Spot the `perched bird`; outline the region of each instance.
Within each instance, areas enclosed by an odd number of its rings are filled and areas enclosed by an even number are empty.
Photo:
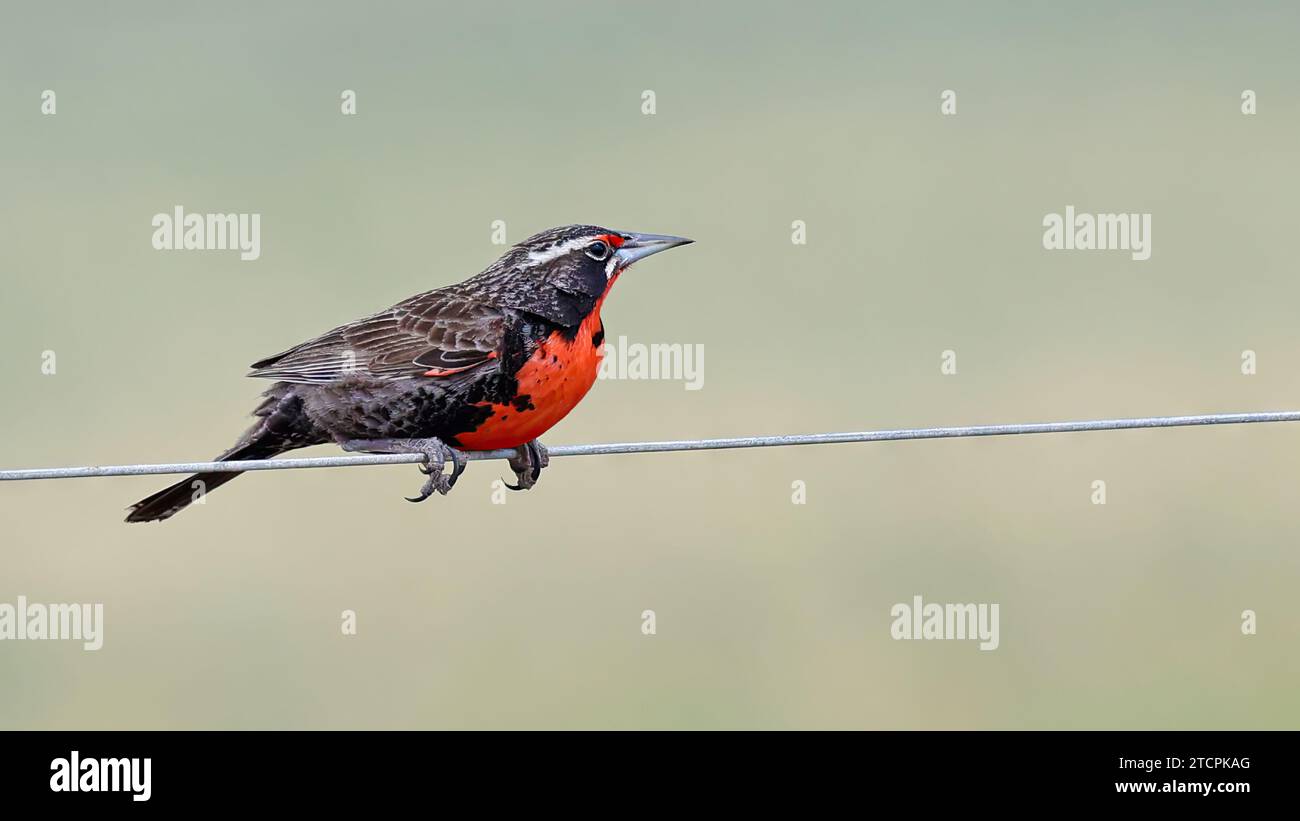
[[[335,442],[346,451],[423,454],[426,480],[415,502],[450,490],[466,466],[463,450],[516,449],[509,463],[517,478],[516,490],[532,488],[547,463],[547,452],[537,439],[575,407],[596,380],[605,332],[599,311],[614,282],[636,260],[692,241],[681,237],[620,232],[585,224],[547,230],[519,243],[481,273],[460,283],[423,293],[253,364],[250,376],[276,380],[254,412],[257,421],[218,461],[266,459],[292,449]],[[166,520],[202,494],[233,479],[239,473],[199,473],[133,504],[126,522]]]

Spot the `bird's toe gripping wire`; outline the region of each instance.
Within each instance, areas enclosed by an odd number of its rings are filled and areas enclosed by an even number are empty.
[[[549,463],[549,457],[546,447],[538,440],[532,440],[517,449],[515,456],[508,460],[508,464],[515,473],[518,484],[504,484],[507,488],[518,491],[533,488],[540,476],[541,472]]]
[[[415,503],[429,498],[435,492],[441,495],[447,495],[465,469],[468,460],[461,452],[442,443],[436,439],[427,440],[438,444],[422,452],[426,461],[418,468],[427,478],[417,497],[404,497],[407,501]],[[450,477],[444,473],[444,464],[449,461],[453,467]]]
[[[465,469],[468,460],[462,452],[447,445],[437,438],[417,439],[352,440],[341,443],[343,450],[373,453],[417,453],[425,458],[419,469],[427,478],[417,497],[403,497],[412,502],[421,502],[436,493],[447,495]],[[451,475],[444,474],[444,464],[451,461],[453,468]]]

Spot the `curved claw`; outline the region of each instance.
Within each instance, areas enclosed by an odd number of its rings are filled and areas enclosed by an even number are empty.
[[[446,496],[465,468],[468,460],[463,453],[435,438],[419,439],[348,440],[339,442],[345,450],[378,453],[418,453],[424,458],[419,467],[420,472],[428,477],[417,497],[404,497],[408,502],[416,503],[426,500],[436,492]],[[443,474],[444,464],[449,461],[453,463],[453,472],[449,477]]]
[[[429,478],[422,487],[418,497],[403,497],[409,502],[417,503],[428,499],[438,487],[437,480],[440,474],[436,474],[432,471],[428,471]]]
[[[448,448],[449,453],[453,464],[453,471],[447,482],[448,489],[454,486],[461,475],[467,466],[468,460],[463,453],[453,448]]]
[[[548,465],[549,459],[546,449],[539,440],[533,440],[517,448],[516,456],[510,459],[508,463],[515,473],[518,484],[503,483],[506,488],[517,491],[531,489],[539,479],[542,469]]]

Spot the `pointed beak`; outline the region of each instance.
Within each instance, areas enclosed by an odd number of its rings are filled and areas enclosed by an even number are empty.
[[[693,240],[675,236],[650,234],[624,233],[625,242],[614,254],[619,260],[619,267],[624,268],[641,259],[666,250],[693,242]]]

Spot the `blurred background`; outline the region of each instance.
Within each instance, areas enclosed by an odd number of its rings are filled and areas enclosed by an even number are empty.
[[[248,363],[412,294],[471,276],[499,256],[490,225],[503,219],[510,242],[573,221],[689,236],[698,243],[640,264],[621,280],[603,312],[610,339],[704,345],[704,389],[672,381],[603,381],[544,441],[555,444],[1300,408],[1294,215],[1300,176],[1299,12],[1293,4],[1097,3],[1067,10],[1016,3],[227,3],[217,6],[14,3],[0,33],[0,468],[197,460],[222,452],[243,429],[265,383],[244,378]],[[1300,728],[1299,425],[1275,425],[555,460],[536,490],[491,503],[504,463],[473,463],[451,496],[407,505],[422,478],[409,466],[248,474],[172,521],[126,526],[124,507],[176,477],[5,483],[0,489],[0,601],[104,602],[104,649],[85,653],[77,642],[0,642],[0,728]],[[920,594],[926,601],[999,603],[1001,647],[890,639],[890,607]],[[1069,205],[1082,212],[1151,212],[1153,254],[1043,251],[1042,218]],[[260,212],[262,253],[153,251],[151,217],[179,205],[191,212]],[[940,116],[942,90],[957,92],[957,115]],[[341,611],[357,612],[357,636],[341,635]],[[1258,636],[1241,635],[1244,609],[1258,613]],[[57,115],[40,114],[42,90],[57,92]],[[342,90],[356,91],[357,115],[340,114]],[[1242,90],[1258,94],[1258,115],[1241,114]],[[958,373],[940,374],[942,351],[956,351]],[[657,636],[641,634],[644,609],[657,612]],[[791,244],[792,221],[806,221],[807,245]],[[1258,373],[1241,374],[1242,351],[1256,351]],[[1107,504],[1092,504],[1093,481],[1106,481]],[[792,504],[793,482],[806,482],[807,504]],[[45,350],[57,354],[57,374],[41,372]],[[643,91],[655,91],[656,113],[642,114]]]

